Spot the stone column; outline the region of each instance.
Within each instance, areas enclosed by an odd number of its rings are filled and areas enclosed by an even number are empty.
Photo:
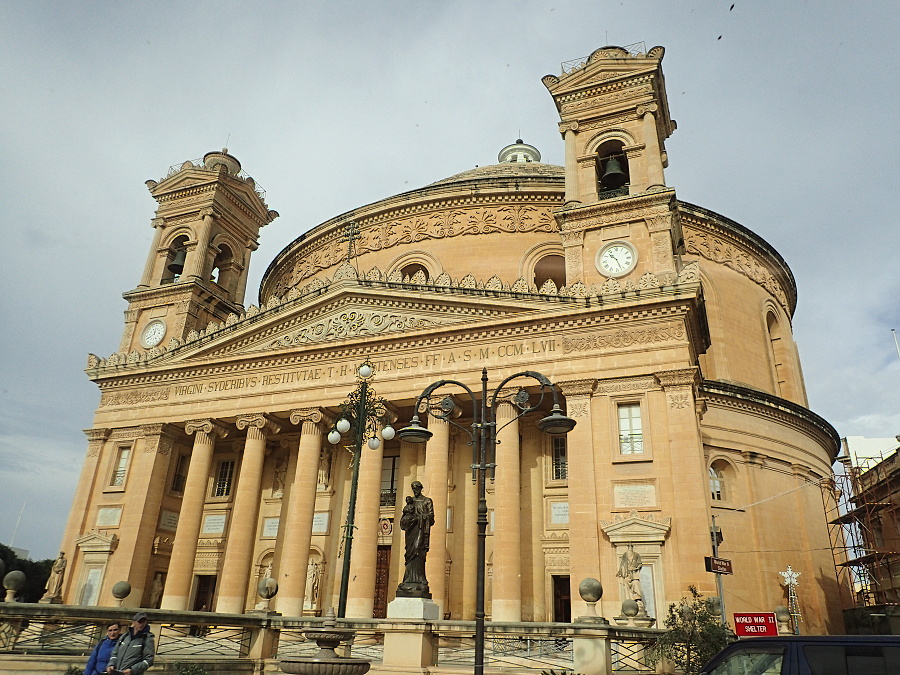
[[[322,446],[323,426],[324,417],[320,409],[314,408],[291,411],[291,423],[302,425],[295,472],[291,486],[285,521],[281,525],[285,533],[281,558],[277,566],[279,592],[275,599],[277,611],[287,616],[302,616],[307,577],[307,569],[316,496],[319,459]]]
[[[192,278],[197,278],[204,282],[209,280],[203,278],[206,259],[209,253],[209,246],[212,235],[212,224],[215,217],[212,209],[207,208],[202,210],[200,213],[202,220],[197,230],[197,239],[196,246],[192,254],[187,257],[183,276],[185,279]]]
[[[443,618],[445,610],[446,580],[445,572],[446,560],[446,535],[448,491],[448,465],[450,434],[450,425],[446,421],[432,417],[428,421],[429,430],[434,434],[427,444],[425,466],[424,495],[432,499],[435,516],[435,522],[430,531],[430,547],[426,559],[426,575],[433,600],[439,607],[439,617]]]
[[[196,553],[216,437],[224,438],[228,431],[210,418],[185,422],[185,432],[189,435],[194,434],[194,442],[172,551],[161,608],[178,611],[187,610],[191,590]]]
[[[417,479],[417,464],[418,454],[423,444],[414,444],[404,441],[400,441],[400,458],[396,478],[396,487],[397,491],[394,514],[391,550],[391,577],[389,583],[389,592],[394,592],[403,578],[405,571],[405,540],[404,533],[400,526],[400,522],[402,515],[402,509],[405,504],[405,492],[413,481]]]
[[[559,382],[559,387],[566,399],[566,408],[569,416],[577,422],[573,430],[567,434],[567,454],[568,470],[567,475],[569,506],[569,534],[570,588],[573,618],[588,611],[580,597],[578,587],[582,580],[589,577],[601,579],[599,564],[599,535],[597,523],[597,512],[591,407],[591,398],[597,381],[592,379]]]
[[[461,469],[461,480],[463,484],[463,513],[457,516],[454,526],[455,536],[462,538],[462,559],[467,562],[463,565],[462,576],[462,613],[460,619],[470,621],[474,620],[476,607],[476,582],[477,566],[470,561],[477,561],[478,533],[477,525],[478,493],[477,484],[472,481],[472,450],[470,446],[465,446],[463,440],[458,447],[463,448],[457,453],[461,455],[459,462]]]
[[[637,115],[643,118],[643,130],[646,153],[646,158],[648,189],[658,187],[666,187],[663,172],[663,163],[657,127],[654,113],[659,109],[656,103],[645,104],[637,107]]]
[[[239,430],[247,429],[247,437],[241,463],[228,532],[216,607],[216,612],[229,613],[243,613],[250,574],[254,544],[259,537],[256,531],[261,493],[261,481],[267,435],[280,432],[280,426],[263,413],[238,416],[236,425]]]
[[[155,267],[159,256],[159,248],[165,223],[164,218],[157,218],[152,219],[151,224],[154,229],[154,235],[153,239],[145,266],[138,288],[147,288],[151,285],[153,273]]]
[[[346,612],[346,618],[358,618],[371,619],[373,614],[377,553],[378,522],[380,510],[381,474],[384,442],[380,443],[378,449],[373,450],[366,445],[368,439],[364,437],[358,484],[356,510],[354,521],[355,527],[351,552],[351,563]]]
[[[494,523],[492,621],[521,622],[521,561],[519,424],[515,418],[517,410],[511,403],[498,400],[495,415],[497,427],[495,498]]]

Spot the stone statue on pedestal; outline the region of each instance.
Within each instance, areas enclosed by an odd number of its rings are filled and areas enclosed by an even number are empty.
[[[58,557],[52,566],[50,575],[47,581],[44,595],[40,601],[44,603],[61,603],[61,594],[65,571],[68,562],[65,557],[65,553],[61,551]]]
[[[422,494],[423,486],[419,481],[414,481],[411,485],[413,496],[407,496],[400,520],[400,527],[406,533],[405,544],[405,570],[403,580],[397,591],[397,597],[407,597],[432,598],[425,572],[425,562],[430,543],[430,530],[435,521],[434,509],[432,500]]]
[[[631,600],[636,601],[638,608],[638,613],[642,615],[646,614],[645,606],[641,584],[640,574],[643,564],[640,556],[634,549],[634,545],[629,543],[626,552],[621,556],[618,570],[616,576],[622,578],[627,592]]]

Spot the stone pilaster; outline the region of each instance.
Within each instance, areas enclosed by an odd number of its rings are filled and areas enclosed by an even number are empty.
[[[204,273],[204,269],[209,253],[209,246],[212,234],[212,224],[216,216],[211,208],[201,210],[200,215],[202,219],[198,227],[196,247],[194,248],[193,255],[188,255],[185,264],[185,268],[183,276],[186,279],[193,278],[202,281],[207,281],[201,278]]]
[[[663,172],[663,162],[655,114],[659,108],[656,102],[638,106],[637,111],[638,116],[642,117],[644,141],[646,149],[646,161],[648,185],[646,189],[666,187]]]

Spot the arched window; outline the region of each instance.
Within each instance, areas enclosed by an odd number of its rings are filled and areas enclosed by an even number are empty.
[[[596,165],[598,188],[598,199],[605,199],[629,194],[628,188],[631,181],[627,156],[625,155],[622,142],[617,140],[610,140],[603,143],[598,147]]]
[[[184,234],[175,238],[170,245],[167,254],[165,264],[160,281],[161,284],[175,283],[183,272],[186,258],[188,237]]]
[[[213,264],[213,267],[210,274],[210,280],[225,289],[231,291],[230,285],[234,275],[234,256],[230,248],[223,243],[220,247]]]
[[[720,461],[709,466],[709,479],[711,498],[714,501],[724,501],[726,497],[726,478],[724,469],[721,466],[717,467],[716,464],[722,465]]]
[[[768,335],[772,368],[772,375],[775,394],[787,398],[791,398],[793,394],[789,378],[788,351],[782,326],[774,312],[770,310],[766,316],[766,327]]]
[[[533,283],[539,290],[547,280],[552,280],[558,289],[566,285],[565,260],[564,256],[559,254],[550,254],[544,256],[538,260],[534,267]]]
[[[424,276],[424,282],[428,282],[429,274],[428,269],[423,265],[419,263],[411,263],[401,267],[401,273],[405,281],[407,278],[414,283],[416,283],[413,279],[418,272],[421,272]]]

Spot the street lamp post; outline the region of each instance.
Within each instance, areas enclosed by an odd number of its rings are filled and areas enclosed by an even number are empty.
[[[353,456],[353,464],[347,517],[344,527],[343,563],[337,617],[345,618],[350,572],[350,567],[360,462],[364,439],[368,436],[367,444],[370,449],[377,450],[381,442],[378,436],[379,423],[385,423],[381,430],[381,437],[389,441],[395,436],[395,430],[386,422],[387,410],[385,400],[377,396],[370,383],[375,373],[372,365],[367,359],[357,370],[357,386],[341,405],[341,412],[334,426],[327,436],[328,441],[334,445],[340,442],[343,434],[352,429],[354,433]]]
[[[409,424],[397,432],[399,439],[418,444],[427,442],[433,434],[420,423],[418,413],[424,402],[425,413],[446,421],[468,434],[473,449],[472,480],[477,486],[478,499],[477,518],[478,537],[477,544],[476,606],[475,617],[475,675],[484,675],[485,614],[485,576],[487,519],[486,478],[488,470],[493,481],[495,466],[495,449],[497,441],[496,403],[501,391],[511,381],[520,377],[533,379],[540,384],[540,397],[533,406],[527,391],[521,387],[513,399],[518,413],[508,424],[539,408],[545,399],[547,389],[552,395],[553,403],[551,414],[538,421],[538,427],[548,434],[564,434],[572,430],[576,422],[562,413],[556,389],[547,377],[535,371],[522,371],[507,377],[492,391],[488,405],[488,375],[486,367],[482,370],[480,398],[466,385],[456,380],[440,380],[429,385],[417,399],[413,417]],[[469,429],[453,421],[455,403],[450,395],[443,398],[436,406],[432,406],[430,399],[437,390],[450,384],[464,390],[472,401],[472,422]]]

